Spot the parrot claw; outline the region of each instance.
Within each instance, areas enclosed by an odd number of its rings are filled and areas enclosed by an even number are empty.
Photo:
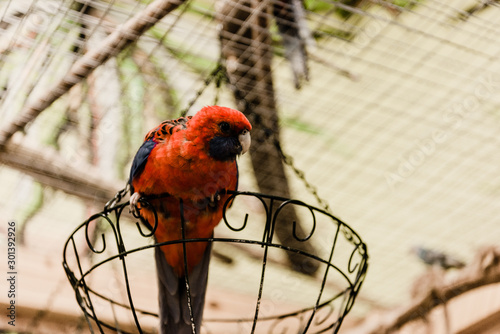
[[[137,192],[136,192],[130,196],[130,211],[134,216],[138,216],[139,215],[139,211],[137,207],[137,203],[138,203],[141,197],[141,195]]]
[[[214,193],[216,194],[211,195],[209,199],[210,199],[209,204],[211,207],[215,207],[217,202],[221,199],[220,194],[219,196],[219,192]]]

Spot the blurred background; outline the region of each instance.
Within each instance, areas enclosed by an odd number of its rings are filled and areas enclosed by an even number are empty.
[[[9,326],[3,316],[0,333],[86,333],[90,332],[61,265],[64,244],[72,231],[125,186],[131,162],[146,133],[161,121],[197,112],[204,105],[218,104],[236,108],[247,114],[253,125],[253,151],[240,159],[240,189],[294,198],[326,210],[348,224],[368,246],[369,268],[362,290],[339,332],[352,333],[383,333],[387,329],[404,333],[498,333],[500,324],[499,222],[500,204],[500,24],[497,19],[500,9],[497,1],[368,0],[358,1],[305,0],[235,1],[190,0],[169,5],[167,1],[131,0],[4,0],[0,2],[0,206],[2,253],[7,247],[7,221],[16,222],[18,286],[16,327]],[[239,307],[227,303],[238,295],[242,305],[255,294],[243,281],[259,262],[245,248],[226,246],[219,248],[211,267],[209,303],[213,313]],[[301,265],[292,255],[275,257],[277,280],[288,276],[290,289],[276,305],[302,304],[311,294],[307,287],[318,280],[321,269]],[[142,254],[131,267],[134,274],[155,277],[151,254]],[[120,284],[112,275],[96,275],[94,279],[111,291]],[[3,308],[10,302],[3,290],[0,299]],[[248,202],[244,210],[259,212],[254,203]],[[291,212],[289,219],[302,220],[301,212]],[[237,280],[229,291],[224,282]],[[103,317],[117,319],[110,310]],[[310,250],[324,247],[310,243]]]

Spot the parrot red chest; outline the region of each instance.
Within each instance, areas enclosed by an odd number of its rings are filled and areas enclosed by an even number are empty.
[[[235,161],[229,161],[225,162],[215,161],[207,155],[192,149],[188,152],[182,152],[185,148],[186,144],[177,146],[159,143],[153,149],[144,168],[143,176],[133,181],[134,188],[144,194],[156,194],[167,193],[173,196],[182,198],[185,200],[201,200],[210,196],[216,192],[225,189],[234,189],[237,182],[237,166]]]

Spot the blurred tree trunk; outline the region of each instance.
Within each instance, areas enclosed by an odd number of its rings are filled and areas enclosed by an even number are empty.
[[[269,23],[271,4],[270,0],[240,0],[238,1],[224,1],[218,13],[222,26],[220,33],[221,43],[221,50],[230,84],[239,108],[249,119],[253,126],[250,153],[254,171],[259,188],[262,193],[278,195],[289,198],[290,192],[281,157],[275,145],[275,140],[279,138],[279,120],[276,108],[271,68],[272,50]],[[315,254],[311,244],[300,242],[293,237],[292,227],[294,221],[299,222],[296,212],[292,210],[288,210],[279,215],[276,225],[276,234],[282,244],[303,250]],[[310,274],[314,273],[317,269],[317,265],[303,256],[288,252],[289,260],[295,270]],[[302,228],[297,223],[297,235],[301,236],[306,235]]]

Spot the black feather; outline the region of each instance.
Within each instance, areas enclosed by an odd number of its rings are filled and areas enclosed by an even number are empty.
[[[132,195],[134,191],[132,184],[132,180],[140,175],[144,169],[148,158],[151,152],[156,145],[155,141],[149,140],[143,143],[136,154],[133,161],[130,173],[129,182]]]
[[[185,277],[177,277],[172,268],[166,261],[163,251],[159,247],[155,247],[155,255],[159,293],[159,300],[160,334],[191,334],[192,330]],[[188,275],[190,286],[191,308],[197,333],[199,333],[202,321],[208,275],[208,270],[212,245],[213,244],[209,243],[204,253],[202,260],[193,269]]]
[[[239,141],[236,137],[228,137],[216,136],[209,141],[209,155],[216,160],[223,161],[228,161],[235,160],[236,156],[240,154],[242,150],[242,147]]]

